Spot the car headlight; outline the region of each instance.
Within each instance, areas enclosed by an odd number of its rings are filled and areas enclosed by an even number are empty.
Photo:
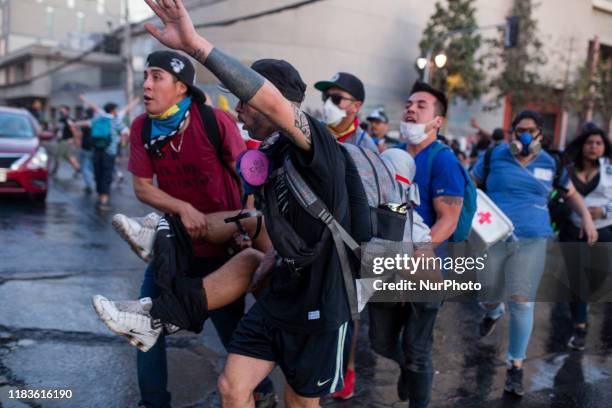
[[[48,155],[46,151],[43,147],[39,147],[36,152],[28,162],[26,166],[28,169],[33,170],[43,168],[47,168],[48,160]]]

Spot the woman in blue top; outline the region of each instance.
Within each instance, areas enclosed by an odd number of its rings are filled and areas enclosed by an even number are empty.
[[[526,110],[517,115],[512,124],[512,141],[508,144],[502,144],[493,148],[490,158],[489,172],[485,175],[484,154],[480,157],[471,174],[478,184],[486,188],[486,192],[495,203],[513,222],[515,229],[512,242],[500,242],[489,249],[486,268],[478,278],[486,290],[487,303],[482,303],[487,311],[480,325],[480,333],[483,337],[489,335],[505,311],[503,301],[507,301],[510,314],[508,360],[510,367],[507,372],[505,390],[516,395],[523,395],[522,379],[523,375],[522,365],[533,326],[534,299],[545,265],[548,237],[553,235],[547,206],[550,193],[554,187],[566,189],[566,200],[582,219],[582,230],[590,243],[597,241],[597,231],[580,195],[576,192],[566,173],[556,177],[556,161],[547,153],[541,150],[543,120],[537,112]]]

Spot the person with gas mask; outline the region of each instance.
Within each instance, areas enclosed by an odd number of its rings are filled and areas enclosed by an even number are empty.
[[[577,193],[564,168],[557,169],[557,162],[542,147],[542,135],[543,119],[536,111],[524,110],[515,117],[511,124],[512,138],[510,142],[496,146],[487,154],[481,156],[471,173],[477,183],[512,222],[515,228],[514,233],[506,242],[499,242],[488,249],[486,267],[477,275],[484,291],[480,294],[481,305],[486,311],[479,327],[481,337],[489,336],[505,312],[504,301],[508,306],[510,317],[507,359],[508,367],[504,391],[517,396],[523,396],[523,363],[533,327],[534,315],[534,301],[545,266],[548,239],[553,235],[547,203],[552,189],[556,188],[564,190],[566,201],[581,219],[581,234],[590,243],[597,241],[597,230],[581,196]]]
[[[323,120],[331,132],[339,142],[353,144],[361,147],[366,148],[378,153],[378,148],[367,132],[360,127],[358,114],[365,100],[365,93],[364,86],[361,80],[352,74],[343,72],[338,72],[328,81],[320,81],[315,83],[314,87],[322,92],[323,108]]]

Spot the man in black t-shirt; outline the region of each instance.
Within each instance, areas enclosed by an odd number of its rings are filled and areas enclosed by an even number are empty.
[[[275,172],[287,158],[291,159],[298,171],[345,229],[349,230],[348,195],[345,183],[345,160],[339,146],[324,125],[299,109],[306,87],[295,68],[286,62],[277,60],[259,60],[251,69],[216,48],[196,32],[181,0],[170,2],[148,3],[164,24],[163,31],[149,24],[144,27],[165,46],[185,51],[214,74],[240,101],[236,108],[240,120],[252,138],[263,140],[263,150],[270,159],[273,173],[263,188],[266,226],[276,252],[267,254],[267,258],[273,258],[270,282],[258,302],[247,314],[236,329],[224,370],[218,382],[223,407],[238,407],[253,406],[252,392],[256,385],[278,365],[282,370],[288,382],[285,392],[286,407],[318,407],[320,397],[343,388],[343,345],[350,313],[338,257],[331,237],[323,223],[310,217],[298,204],[288,189],[286,177],[280,172]],[[300,239],[287,239],[286,232],[291,228]],[[301,262],[305,256],[310,262]]]
[[[286,175],[278,171],[288,157],[304,179],[344,227],[348,228],[348,200],[344,175],[345,171],[344,158],[337,143],[324,125],[299,110],[299,105],[304,97],[305,86],[295,68],[285,61],[267,59],[256,61],[251,68],[268,80],[261,87],[269,87],[272,83],[291,104],[295,124],[299,125],[304,138],[300,139],[281,129],[249,103],[239,102],[236,108],[239,119],[252,138],[263,140],[260,150],[266,153],[271,162],[270,171],[271,175],[262,192],[266,227],[274,247],[275,265],[270,274],[269,282],[254,306],[242,320],[235,332],[230,346],[227,366],[219,382],[224,406],[243,406],[246,401],[241,393],[244,383],[252,385],[248,373],[254,370],[258,375],[266,373],[276,365],[280,366],[287,380],[286,402],[289,407],[298,404],[311,404],[317,407],[319,397],[342,389],[345,364],[343,360],[347,323],[350,317],[339,260],[330,235],[326,233],[326,226],[313,218],[301,207],[288,189]],[[295,254],[312,253],[312,259],[301,265]],[[287,224],[294,230],[299,239],[287,238]]]
[[[53,167],[51,173],[52,175],[56,175],[61,160],[64,159],[70,164],[76,173],[80,171],[80,167],[75,155],[75,149],[79,146],[75,146],[75,135],[77,132],[73,119],[69,116],[70,110],[68,106],[62,105],[59,109],[59,114],[58,143]]]

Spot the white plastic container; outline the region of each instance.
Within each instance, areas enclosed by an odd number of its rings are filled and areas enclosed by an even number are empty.
[[[468,240],[472,248],[477,251],[485,251],[493,245],[508,238],[514,232],[514,227],[511,221],[495,204],[483,191],[477,188],[477,210],[472,223],[472,228]]]

